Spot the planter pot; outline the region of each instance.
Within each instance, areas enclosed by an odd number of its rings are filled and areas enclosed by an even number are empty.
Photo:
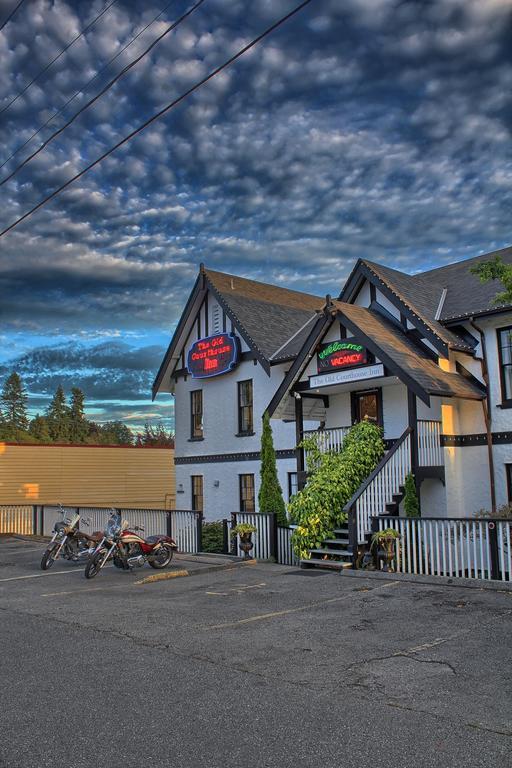
[[[244,553],[244,559],[252,559],[252,556],[249,554],[251,549],[253,549],[254,545],[252,538],[252,533],[247,534],[239,535],[239,542],[240,548]]]

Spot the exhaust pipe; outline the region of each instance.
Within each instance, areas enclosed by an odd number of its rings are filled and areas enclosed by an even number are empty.
[[[136,556],[127,558],[127,562],[130,567],[136,566],[140,567],[144,565],[145,559],[144,555],[140,555]]]

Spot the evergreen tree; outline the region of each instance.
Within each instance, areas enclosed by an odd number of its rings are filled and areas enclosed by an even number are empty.
[[[41,443],[47,444],[52,442],[49,431],[47,418],[38,414],[31,421],[29,427],[29,434],[36,440]]]
[[[409,473],[405,479],[404,506],[405,513],[408,518],[416,518],[420,516],[420,512],[419,501],[414,477],[412,473]]]
[[[84,394],[80,388],[73,387],[71,391],[71,401],[69,413],[69,438],[72,443],[85,443],[89,432],[89,426],[84,411]]]
[[[265,412],[263,420],[263,428],[261,442],[261,464],[260,469],[261,483],[258,498],[260,513],[277,513],[278,525],[287,525],[287,517],[281,488],[278,480],[276,458],[273,442],[272,432],[269,415]]]
[[[111,445],[133,445],[133,435],[130,429],[122,422],[117,420],[115,421],[107,422],[100,427],[100,440],[102,444]]]
[[[14,440],[17,431],[26,431],[28,427],[27,406],[28,397],[20,377],[15,371],[5,381],[2,392],[0,396],[0,404],[3,420],[3,427],[12,433]]]
[[[66,403],[64,391],[61,385],[59,385],[47,410],[47,417],[49,430],[52,441],[60,443],[69,442],[70,432],[70,410]]]

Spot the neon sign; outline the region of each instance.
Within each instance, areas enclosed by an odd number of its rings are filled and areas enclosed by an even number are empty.
[[[317,355],[317,369],[319,374],[330,371],[353,367],[361,365],[366,365],[368,361],[367,350],[354,339],[336,341],[321,345]]]
[[[187,369],[193,378],[204,378],[224,374],[234,369],[239,362],[240,354],[240,343],[238,338],[232,334],[225,333],[200,339],[193,343],[189,350],[187,358]]]

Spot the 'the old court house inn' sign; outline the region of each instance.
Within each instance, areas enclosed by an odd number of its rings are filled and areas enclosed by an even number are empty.
[[[367,350],[353,338],[352,339],[335,341],[320,345],[317,355],[317,366],[318,374],[367,364],[368,360]]]
[[[238,338],[232,334],[225,333],[196,340],[189,349],[187,360],[187,369],[193,378],[204,378],[224,374],[235,368],[239,361],[240,355],[240,343]]]

